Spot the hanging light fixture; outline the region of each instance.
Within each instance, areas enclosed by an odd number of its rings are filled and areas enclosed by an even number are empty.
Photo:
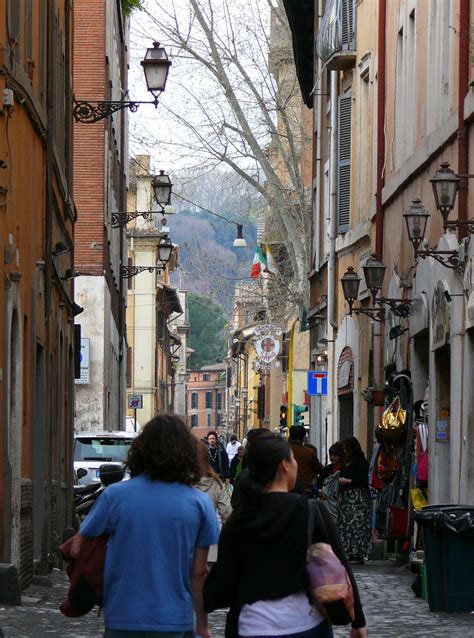
[[[430,181],[432,185],[437,210],[442,214],[444,228],[446,229],[449,214],[455,205],[456,198],[459,187],[460,177],[454,173],[448,162],[444,161],[434,176]]]
[[[140,104],[153,104],[157,109],[159,102],[159,96],[165,89],[167,79],[171,62],[168,58],[165,50],[158,42],[154,42],[152,47],[148,48],[146,52],[145,57],[141,62],[146,80],[148,90],[154,97],[154,101],[136,101],[116,100],[102,101],[80,100],[74,99],[73,106],[73,117],[75,121],[88,124],[92,124],[97,122],[112,115],[116,112],[127,108],[132,112],[136,112]]]
[[[152,186],[157,203],[163,207],[170,204],[172,188],[172,184],[169,176],[162,169],[159,174],[154,177],[152,181]]]
[[[167,237],[163,237],[158,245],[158,258],[161,263],[165,266],[170,260],[173,250],[173,244],[171,240]]]
[[[431,216],[423,206],[421,200],[415,197],[407,210],[404,214],[409,239],[413,246],[416,259],[420,245],[424,240],[428,218]]]
[[[145,57],[141,62],[144,73],[148,91],[154,95],[156,102],[158,102],[158,97],[165,89],[167,79],[171,63],[164,48],[158,42],[154,42],[152,47],[147,49]]]
[[[342,285],[345,301],[349,304],[350,315],[352,315],[352,308],[354,303],[358,296],[361,279],[360,279],[352,266],[349,266],[340,281]]]
[[[375,299],[378,293],[382,288],[384,276],[386,268],[382,261],[378,259],[377,255],[373,253],[363,266],[364,276],[366,282],[367,288],[371,291],[373,303],[375,306]]]
[[[247,245],[245,238],[243,236],[243,225],[241,224],[236,224],[237,226],[237,236],[233,243],[234,248],[235,247],[246,247]]]

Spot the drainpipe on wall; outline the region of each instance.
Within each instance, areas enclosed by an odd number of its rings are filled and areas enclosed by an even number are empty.
[[[460,0],[459,15],[459,23],[460,27],[459,40],[458,106],[458,174],[463,175],[468,174],[469,152],[467,130],[464,118],[464,101],[468,92],[469,76],[469,48],[470,44],[469,31],[470,8],[469,7],[470,0]],[[466,178],[461,180],[461,187],[458,194],[458,219],[461,221],[467,221],[468,183],[468,179]],[[466,229],[459,228],[459,238],[461,239],[467,236]]]
[[[386,0],[379,0],[378,27],[378,56],[377,79],[377,173],[376,196],[375,233],[375,251],[379,258],[383,259],[383,213],[382,192],[384,184],[385,150],[385,95],[386,47]],[[383,366],[383,333],[380,326],[373,324],[374,379],[380,384],[383,380],[382,370]],[[375,332],[378,326],[379,331]]]
[[[336,255],[336,227],[337,205],[337,147],[338,125],[338,71],[331,71],[330,78],[330,125],[331,129],[330,136],[330,208],[329,213],[330,217],[329,232],[330,248],[328,266],[328,316],[329,328],[337,329],[337,322],[335,318],[335,277]]]
[[[287,418],[287,422],[288,432],[291,425],[293,425],[292,421],[293,417],[293,358],[294,336],[295,327],[297,320],[295,320],[292,325],[290,332],[288,363],[287,403],[288,409]]]
[[[314,103],[315,113],[316,135],[316,153],[315,180],[317,192],[316,200],[313,196],[313,205],[315,206],[314,217],[313,242],[314,242],[314,267],[318,272],[321,261],[320,229],[321,225],[321,210],[322,176],[323,172],[321,166],[322,159],[321,155],[322,137],[321,133],[322,119],[322,102],[323,98],[321,93],[322,60],[317,56],[316,78],[318,85],[316,88],[315,105]],[[322,0],[318,0],[318,21],[322,13]]]
[[[336,224],[337,210],[337,158],[338,126],[338,83],[339,75],[337,71],[331,71],[330,76],[330,155],[329,178],[330,195],[329,216],[329,236],[330,248],[329,252],[327,290],[328,297],[327,314],[327,334],[330,341],[328,351],[328,378],[333,380],[328,385],[327,410],[327,417],[330,414],[328,431],[330,440],[334,441],[338,438],[335,420],[335,405],[337,393],[336,386],[336,363],[335,358],[336,354],[335,345],[336,332],[338,327],[336,315],[336,282],[335,278],[336,258],[336,244],[337,228]]]
[[[459,15],[460,32],[459,43],[458,106],[458,174],[465,175],[469,173],[469,157],[468,128],[465,122],[464,107],[464,101],[469,89],[470,39],[469,23],[470,17],[470,0],[460,0]],[[461,494],[463,485],[466,479],[466,473],[463,466],[464,454],[463,455],[464,440],[464,386],[465,348],[463,336],[465,334],[464,313],[460,309],[459,328],[455,329],[456,339],[461,339],[460,350],[461,387],[459,404],[460,410],[459,420],[460,424],[459,443],[459,467],[457,479],[456,492],[454,493],[454,485],[451,489],[452,496],[456,497],[456,502],[462,502]],[[461,181],[461,187],[458,194],[458,220],[465,221],[469,218],[467,209],[469,188],[469,180],[466,178]],[[458,236],[460,240],[467,236],[467,230],[461,227]],[[462,293],[460,288],[455,292]],[[457,303],[454,308],[458,307]]]

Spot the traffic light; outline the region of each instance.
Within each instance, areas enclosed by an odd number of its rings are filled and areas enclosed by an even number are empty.
[[[280,408],[280,430],[286,429],[288,424],[287,417],[288,419],[288,406],[286,405],[281,405]]]
[[[293,408],[293,425],[296,426],[300,426],[304,425],[304,418],[303,414],[308,411],[308,406],[300,405],[294,405]]]

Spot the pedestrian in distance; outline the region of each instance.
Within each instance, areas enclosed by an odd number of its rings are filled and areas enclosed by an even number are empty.
[[[230,479],[233,484],[238,478],[242,470],[243,460],[245,453],[244,446],[240,445],[237,451],[237,453],[233,458],[230,464]]]
[[[203,609],[202,588],[207,571],[208,548],[217,542],[219,532],[214,508],[208,496],[192,487],[202,474],[197,455],[197,442],[183,421],[175,415],[158,415],[151,420],[132,443],[126,462],[132,479],[112,485],[102,494],[73,540],[71,555],[79,556],[84,539],[109,534],[104,579],[104,600],[105,638],[138,638],[158,635],[170,638],[191,638],[196,634],[210,638],[207,616]]]
[[[324,467],[320,462],[318,458],[316,448],[311,445],[305,445],[304,440],[306,433],[304,426],[291,426],[289,430],[289,443],[298,465],[298,477],[302,482],[308,498],[313,498],[313,484],[319,474],[324,471]]]
[[[209,464],[220,477],[223,481],[229,480],[230,476],[229,460],[228,459],[227,453],[224,447],[218,440],[218,434],[214,431],[209,431],[207,437],[208,444]]]
[[[218,559],[207,578],[204,587],[204,603],[207,611],[229,607],[224,638],[237,638],[263,636],[267,638],[332,638],[332,627],[310,602],[309,580],[306,569],[306,557],[308,545],[309,503],[307,498],[290,492],[294,487],[297,474],[297,463],[287,440],[271,434],[256,438],[248,447],[248,475],[240,479],[241,494],[238,505],[221,532]],[[366,638],[365,620],[356,584],[331,515],[325,509],[324,521],[333,551],[345,566],[353,587],[355,604],[355,618],[351,632],[351,638]],[[319,525],[315,525],[312,543],[328,539]]]
[[[226,451],[228,456],[229,462],[229,467],[231,464],[233,459],[236,455],[238,450],[241,445],[237,438],[236,434],[232,434],[228,443],[227,442]]]
[[[368,483],[369,464],[361,448],[359,441],[352,435],[342,440],[342,446],[344,454],[344,459],[339,475],[339,494],[338,505],[339,509],[337,525],[340,533],[345,551],[351,561],[362,564],[370,549],[371,545],[372,526],[371,521],[371,504]]]
[[[219,476],[209,465],[209,456],[207,446],[201,442],[198,442],[197,450],[198,460],[202,474],[200,479],[195,485],[195,487],[206,494],[210,499],[215,510],[218,514],[222,525],[227,521],[232,511],[229,492]],[[217,545],[213,545],[209,548],[208,563],[214,563],[217,558]]]
[[[343,445],[339,442],[335,442],[329,449],[329,458],[331,462],[326,466],[318,478],[317,485],[319,489],[318,493],[318,497],[325,501],[336,522],[338,518],[339,506],[339,473],[342,467],[342,463],[344,456]]]

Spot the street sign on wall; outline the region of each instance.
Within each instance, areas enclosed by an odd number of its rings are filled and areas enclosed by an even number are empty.
[[[89,361],[90,339],[86,338],[81,338],[80,343],[80,377],[75,380],[76,384],[90,384],[90,372]]]
[[[323,371],[319,371],[310,370],[308,373],[308,395],[312,396],[319,395],[327,395],[327,372]]]
[[[128,408],[131,409],[142,409],[143,407],[143,395],[141,394],[133,394],[135,395],[130,394],[129,396],[128,394]]]

